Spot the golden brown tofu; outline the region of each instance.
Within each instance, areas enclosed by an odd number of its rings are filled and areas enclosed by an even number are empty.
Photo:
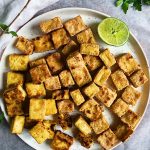
[[[46,116],[50,115],[57,114],[57,110],[56,103],[54,99],[45,99],[46,103],[46,113],[45,114]]]
[[[118,70],[113,73],[111,75],[112,80],[117,90],[119,91],[123,89],[129,85],[129,84],[128,80],[124,73],[120,70]]]
[[[137,62],[132,56],[130,53],[127,53],[118,58],[117,62],[119,66],[124,72],[127,76],[129,76],[134,72],[140,69],[140,66]]]
[[[34,47],[34,46],[33,42],[29,40],[24,37],[18,37],[17,39],[16,48],[18,49],[25,54],[29,54],[29,55],[33,53]]]
[[[99,55],[101,59],[107,67],[109,67],[113,66],[116,62],[114,55],[112,53],[111,54],[109,49],[108,49],[104,49],[106,50]]]
[[[38,122],[37,120],[33,120],[28,117],[30,116],[26,116],[25,118],[25,122],[24,126],[26,129],[30,129],[34,127]]]
[[[58,130],[57,130],[53,140],[51,144],[53,149],[56,150],[69,150],[71,146],[73,143],[73,137],[70,136]]]
[[[69,91],[70,90],[56,90],[52,92],[52,98],[56,100],[62,100],[69,99],[70,98]]]
[[[91,81],[92,81],[91,75],[90,74],[87,68],[88,67],[86,67],[81,54],[80,53],[76,51],[76,52],[71,53],[67,58],[67,63],[70,70],[75,81],[79,87],[80,87],[90,82]]]
[[[49,67],[52,72],[52,73],[56,73],[60,71],[64,68],[64,64],[60,53],[56,52],[57,53],[50,54],[47,58],[46,60]]]
[[[139,87],[145,84],[148,80],[148,79],[144,72],[142,71],[144,70],[140,70],[134,73],[134,74],[130,76],[130,79],[132,83],[134,86],[135,87]]]
[[[119,142],[119,141],[116,136],[111,130],[112,129],[109,129],[105,131],[101,134],[100,135],[97,140],[104,149],[109,150]]]
[[[120,117],[124,115],[129,109],[129,105],[120,98],[116,100],[111,106],[111,110],[117,115],[119,116],[117,117]]]
[[[17,134],[21,134],[23,131],[25,120],[25,116],[15,116],[12,121],[11,126],[11,133]]]
[[[74,103],[70,100],[63,100],[58,102],[57,103],[57,107],[60,114],[65,113],[70,113],[74,111]]]
[[[56,17],[54,18],[53,18],[49,20],[44,21],[40,23],[40,27],[42,31],[42,32],[47,33],[48,33],[55,30],[59,29],[63,27],[62,21],[60,17]]]
[[[141,94],[141,93],[134,88],[132,88],[134,87],[130,85],[128,86],[127,86],[122,94],[122,99],[127,103],[131,105],[135,105],[138,99],[140,98]]]
[[[46,95],[46,91],[44,86],[41,82],[41,84],[27,83],[25,84],[26,88],[26,91],[29,98],[34,98],[35,97],[36,98],[41,97]]]
[[[67,33],[64,28],[60,28],[62,29],[59,29],[55,31],[52,32],[52,40],[54,44],[55,49],[57,49],[64,45],[67,45],[65,44],[69,43],[70,39],[68,35],[67,34]]]
[[[37,83],[35,84],[41,83],[45,81],[51,77],[51,74],[49,70],[47,65],[46,64],[42,64],[38,66],[31,69],[30,68],[30,73],[33,83]]]
[[[111,70],[107,68],[104,66],[97,72],[97,74],[95,76],[94,81],[97,85],[101,86],[106,82],[109,77],[111,73]]]
[[[112,90],[109,88],[105,86],[101,87],[100,87],[99,91],[95,96],[97,99],[98,100],[100,101],[108,107],[110,107],[114,101],[116,99],[117,95],[116,91]]]
[[[109,125],[107,121],[103,115],[101,113],[101,117],[97,120],[90,123],[90,125],[96,134],[100,134],[109,128]]]
[[[70,94],[74,102],[77,106],[81,105],[85,100],[79,89],[78,89],[71,91]]]
[[[85,29],[88,27],[84,24],[84,23],[81,16],[78,16],[74,18],[69,20],[65,23],[64,24],[64,25],[66,29],[69,33],[72,37],[73,36]]]
[[[9,64],[10,70],[15,71],[26,71],[28,67],[29,57],[29,55],[14,54],[10,54],[12,55],[9,55]]]
[[[84,118],[81,116],[79,116],[75,122],[75,125],[83,134],[88,135],[92,133],[92,129],[91,128]]]
[[[73,85],[75,84],[71,74],[69,70],[64,70],[59,74],[60,80],[61,82],[64,87],[74,86]]]
[[[78,34],[77,35],[77,40],[80,44],[83,43],[91,43],[95,44],[96,42],[96,41],[94,37],[91,29],[89,28],[83,31]]]
[[[38,66],[42,64],[46,64],[46,60],[43,58],[39,58],[41,59],[37,59],[29,62],[30,68],[32,68]]]

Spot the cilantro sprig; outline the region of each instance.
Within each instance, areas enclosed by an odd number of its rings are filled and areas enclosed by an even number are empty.
[[[0,124],[3,120],[4,118],[4,114],[3,111],[1,115],[0,113]]]

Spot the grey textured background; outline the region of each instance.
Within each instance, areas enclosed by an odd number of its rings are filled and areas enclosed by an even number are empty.
[[[131,30],[137,38],[141,44],[145,52],[148,59],[150,65],[150,6],[144,6],[142,12],[138,12],[133,10],[134,9],[130,9],[126,15],[122,12],[120,8],[116,8],[114,5],[115,0],[61,0],[53,5],[49,6],[45,9],[40,11],[37,15],[41,14],[48,11],[60,8],[69,7],[82,7],[94,9],[105,13],[112,16],[120,18],[126,22]],[[150,106],[149,106],[143,119],[134,134],[130,139],[130,140],[121,145],[114,150],[150,150],[150,115],[149,117],[150,111]],[[12,135],[9,130],[9,126],[5,120],[0,124],[0,150],[32,150],[32,148],[27,145],[19,138],[15,135]]]

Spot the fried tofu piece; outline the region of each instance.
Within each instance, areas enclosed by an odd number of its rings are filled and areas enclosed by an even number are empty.
[[[56,90],[52,92],[52,98],[56,100],[62,100],[69,99],[70,98],[69,91],[70,90]]]
[[[52,32],[52,40],[54,44],[55,49],[57,49],[64,45],[67,45],[65,44],[69,43],[70,39],[68,35],[67,34],[67,33],[64,28],[60,28],[62,29],[59,29],[55,31]]]
[[[99,57],[96,56],[86,55],[84,56],[83,57],[84,61],[86,65],[89,70],[89,71],[93,71],[102,66],[102,62]]]
[[[81,116],[79,116],[75,122],[75,126],[85,135],[88,135],[92,133],[92,129],[91,128],[84,118]]]
[[[56,73],[60,71],[64,68],[64,64],[60,53],[56,52],[57,53],[50,54],[46,59],[47,63],[49,67],[52,72],[52,73]]]
[[[25,122],[24,126],[26,129],[30,129],[34,127],[38,122],[37,120],[33,120],[29,118],[29,116],[25,117]]]
[[[48,99],[44,100],[46,101],[46,111],[45,115],[47,116],[50,115],[57,114],[57,110],[56,103],[54,99]]]
[[[53,140],[51,144],[53,149],[58,150],[69,150],[71,146],[73,143],[73,137],[70,136],[58,130],[57,130]]]
[[[45,52],[46,51],[53,50],[54,49],[53,44],[51,40],[50,35],[46,34],[48,35],[43,35],[35,38],[32,40],[34,45],[34,52],[39,53]]]
[[[101,116],[102,111],[102,107],[93,99],[91,99],[89,100],[82,104],[82,105],[79,110],[81,112],[88,118],[91,120],[96,120],[100,118]]]
[[[29,55],[14,54],[10,54],[9,57],[9,64],[10,70],[15,71],[26,71],[28,67],[29,57]]]
[[[129,82],[127,78],[124,73],[120,70],[118,70],[113,73],[111,75],[112,80],[114,84],[118,91],[122,90],[123,89],[129,85]]]
[[[99,91],[95,96],[97,99],[98,100],[100,101],[108,107],[110,107],[114,101],[116,99],[117,95],[116,91],[112,90],[109,88],[105,86],[102,87],[101,88],[100,86]]]
[[[122,94],[122,99],[127,103],[131,105],[135,105],[138,99],[140,98],[141,94],[141,93],[134,88],[132,88],[134,87],[130,85],[128,86],[127,86]]]
[[[91,98],[95,96],[95,94],[99,92],[99,88],[96,84],[92,82],[93,83],[91,83],[85,87],[83,89],[83,93],[90,98]]]
[[[81,105],[85,100],[79,89],[78,89],[71,91],[70,94],[74,102],[77,106]]]
[[[43,58],[39,58],[41,59],[37,59],[29,62],[30,69],[31,68],[38,66],[42,64],[46,64],[46,60]]]
[[[117,115],[119,116],[117,117],[120,117],[124,115],[129,109],[129,105],[120,98],[116,100],[111,106],[111,110]]]
[[[16,47],[18,49],[25,54],[29,54],[29,55],[33,53],[34,47],[34,46],[33,42],[29,40],[24,37],[20,36],[22,37],[19,37],[17,38]]]
[[[134,129],[138,123],[141,117],[131,110],[129,110],[121,117],[121,121],[128,125],[130,128]]]
[[[27,83],[25,84],[26,88],[26,91],[29,98],[37,98],[43,96],[47,95],[46,94],[46,91],[44,86],[41,82],[41,84]]]
[[[100,134],[109,128],[109,125],[107,121],[103,115],[101,115],[101,117],[97,120],[90,123],[90,125],[96,134]]]
[[[80,44],[85,43],[91,43],[95,44],[96,42],[95,38],[94,37],[91,29],[89,28],[83,31],[78,34],[77,35],[77,40]]]
[[[108,49],[104,49],[106,50],[99,55],[101,59],[108,68],[114,65],[116,62],[114,55],[112,53],[111,54],[109,49]]]
[[[54,18],[53,18],[49,20],[44,21],[40,23],[40,27],[42,31],[42,32],[47,33],[48,33],[55,30],[59,29],[63,27],[62,21],[60,17],[56,17]]]
[[[63,113],[70,113],[74,111],[74,103],[70,100],[63,100],[58,102],[57,103],[57,107],[60,114]]]
[[[35,67],[29,70],[33,83],[37,83],[35,84],[41,83],[50,78],[51,76],[51,74],[49,70],[47,65],[46,64],[42,64],[40,65]]]
[[[120,141],[116,138],[118,137],[110,130],[112,129],[109,129],[105,131],[101,134],[100,135],[97,140],[104,149],[109,150],[110,149],[118,143]]]
[[[64,87],[66,87],[73,86],[75,83],[69,70],[64,70],[59,74],[60,80],[61,82]]]
[[[81,87],[86,84],[90,82],[91,80],[92,82],[92,78],[87,68],[88,67],[86,67],[81,54],[77,51],[76,51],[72,53],[67,57],[67,63],[70,70],[75,81],[79,87]]]
[[[59,80],[59,77],[57,76],[52,76],[44,82],[45,86],[45,88],[48,90],[52,90],[50,91],[55,90],[61,89],[61,84]]]
[[[24,75],[20,73],[10,72],[8,72],[7,75],[7,87],[19,85],[23,85],[24,81]]]
[[[143,71],[144,70],[140,70],[134,73],[134,74],[130,76],[130,79],[134,86],[135,87],[139,87],[145,84],[148,80],[147,76],[145,74]]]
[[[111,70],[110,69],[105,67],[104,65],[97,73],[95,76],[94,81],[97,85],[101,86],[106,82],[109,77],[111,73]]]
[[[129,76],[136,71],[140,69],[140,66],[137,62],[132,56],[130,53],[127,53],[118,58],[117,62],[119,66],[124,72],[127,76]]]
[[[69,33],[72,37],[73,36],[87,28],[87,27],[84,23],[81,16],[77,16],[74,18],[69,20],[65,23],[64,24],[64,25],[66,29]]]
[[[29,111],[29,115],[30,119],[37,120],[44,120],[45,115],[46,111],[46,103],[45,99],[30,99]]]

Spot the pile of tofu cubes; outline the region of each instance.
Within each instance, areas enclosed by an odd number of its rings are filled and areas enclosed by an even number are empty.
[[[10,54],[8,59],[9,65],[11,71],[7,73],[7,86],[4,92],[4,98],[8,115],[12,118],[11,127],[11,132],[17,134],[21,134],[24,128],[28,129],[31,136],[40,144],[51,138],[51,147],[56,150],[68,150],[73,143],[74,139],[78,139],[83,147],[90,148],[94,142],[96,136],[97,138],[97,142],[105,149],[110,149],[120,141],[125,141],[133,132],[140,118],[140,116],[131,110],[129,106],[134,106],[140,97],[141,93],[135,88],[142,86],[148,80],[141,67],[133,57],[128,53],[116,57],[107,49],[101,50],[95,39],[91,29],[85,25],[80,15],[63,23],[60,17],[56,17],[52,19],[42,22],[39,26],[43,33],[44,34],[33,39],[28,39],[24,37],[18,37],[16,44],[16,48],[22,52],[22,54]],[[115,128],[111,129],[109,123],[104,115],[105,107],[106,107],[119,118],[120,122]],[[57,50],[53,53],[50,53],[48,56],[31,61],[28,56],[34,53],[43,53],[54,49]],[[66,130],[72,127],[74,123],[76,131],[73,138],[72,136],[66,134],[59,130],[55,130],[55,126],[58,125],[62,127],[62,130]],[[109,78],[113,83],[113,88],[108,87]],[[46,120],[46,116],[50,116],[53,115],[54,120]],[[75,110],[78,110],[78,114],[72,115]]]

